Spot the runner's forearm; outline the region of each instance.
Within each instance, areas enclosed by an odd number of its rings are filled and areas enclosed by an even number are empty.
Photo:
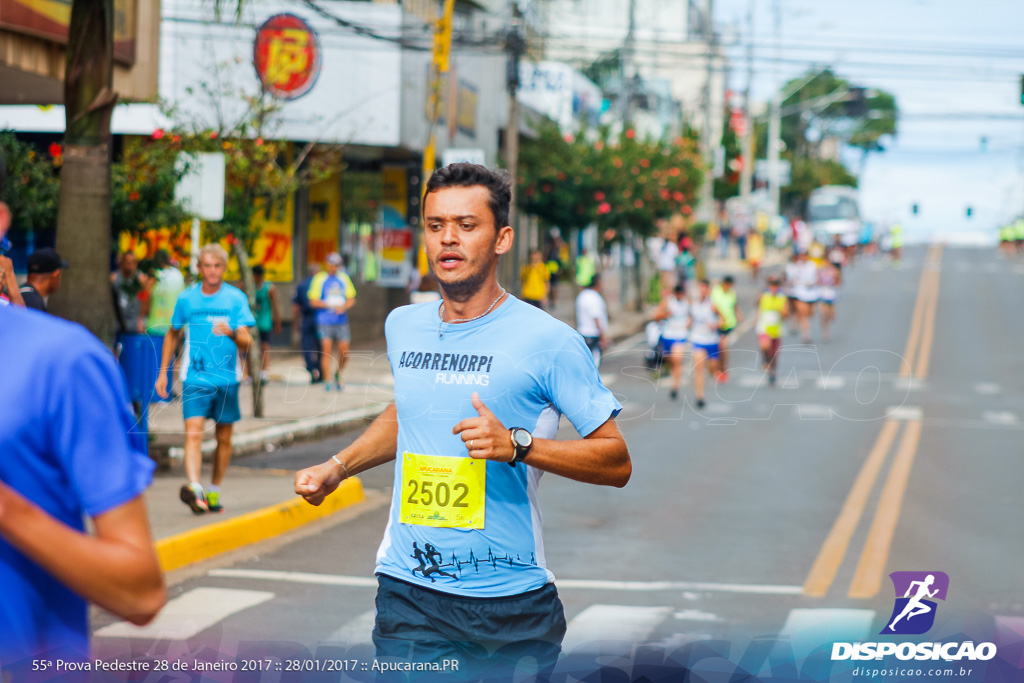
[[[632,467],[627,446],[613,419],[609,420],[585,438],[574,440],[560,440],[536,439],[524,463],[550,473],[585,483],[618,487],[624,487],[631,477]]]
[[[62,523],[10,488],[3,486],[0,490],[0,536],[82,597],[137,625],[147,623],[154,617],[166,599],[164,584],[146,520],[146,512],[141,496],[96,517],[96,536],[82,533]]]
[[[397,411],[393,401],[373,422],[361,436],[349,446],[335,456],[344,464],[348,476],[352,476],[393,460],[396,456],[398,428]]]
[[[170,327],[165,335],[162,349],[160,369],[159,368],[158,377],[166,373],[172,364],[178,341],[179,331]]]

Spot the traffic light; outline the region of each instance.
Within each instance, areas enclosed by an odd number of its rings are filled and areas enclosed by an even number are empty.
[[[1020,101],[1023,106],[1024,104],[1024,75],[1021,75],[1020,82]]]
[[[911,208],[912,210],[912,214],[916,215],[919,211],[919,206],[917,203],[913,203]]]
[[[973,209],[971,206],[967,206],[966,209],[966,215],[967,219],[972,217]]]
[[[846,98],[845,109],[846,115],[853,118],[857,118],[865,116],[867,112],[867,107],[866,100],[867,94],[864,87],[851,87]],[[1022,93],[1022,102],[1024,102],[1024,93]]]

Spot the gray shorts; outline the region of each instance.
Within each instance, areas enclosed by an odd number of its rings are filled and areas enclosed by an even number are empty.
[[[350,330],[348,322],[339,324],[321,325],[317,326],[319,338],[322,340],[329,340],[333,342],[350,342]]]

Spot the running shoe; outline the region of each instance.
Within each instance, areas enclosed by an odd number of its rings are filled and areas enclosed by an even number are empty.
[[[205,498],[201,490],[197,492],[190,485],[186,484],[181,487],[180,492],[180,498],[192,511],[196,515],[200,515],[209,511]]]
[[[676,400],[678,396],[678,392],[676,389],[672,389],[671,391],[670,389],[670,399],[675,400]]]
[[[206,493],[205,497],[209,513],[218,513],[223,512],[223,508],[219,501],[219,491],[213,491],[211,490]]]
[[[727,383],[729,376],[727,371],[724,371],[717,374],[717,381],[720,383]]]
[[[696,405],[697,409],[702,409],[706,406],[704,399],[697,399],[696,401]]]

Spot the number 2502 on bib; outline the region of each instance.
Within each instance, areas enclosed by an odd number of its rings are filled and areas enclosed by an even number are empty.
[[[486,477],[486,461],[469,458],[426,455],[405,452],[402,459],[403,487],[401,494],[400,522],[435,527],[483,529],[485,521]]]

